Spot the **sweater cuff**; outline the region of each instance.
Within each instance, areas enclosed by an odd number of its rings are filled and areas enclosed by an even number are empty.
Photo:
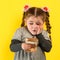
[[[22,49],[21,46],[22,42],[18,40],[14,39],[11,41],[10,48],[10,50],[14,52],[20,51]]]
[[[42,34],[42,33],[39,34],[35,36],[39,39],[40,42],[44,40],[45,40],[45,39]]]

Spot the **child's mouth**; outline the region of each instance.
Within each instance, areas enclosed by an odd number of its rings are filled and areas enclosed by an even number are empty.
[[[33,32],[37,32],[37,30],[33,30]]]

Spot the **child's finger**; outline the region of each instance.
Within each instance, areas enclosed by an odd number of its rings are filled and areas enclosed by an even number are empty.
[[[32,46],[33,45],[29,44],[26,46],[30,49]]]

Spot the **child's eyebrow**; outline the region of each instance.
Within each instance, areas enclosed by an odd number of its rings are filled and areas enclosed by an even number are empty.
[[[32,22],[34,21],[30,21],[28,22]]]

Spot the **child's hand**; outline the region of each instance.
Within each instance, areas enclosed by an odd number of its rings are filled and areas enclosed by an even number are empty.
[[[37,31],[37,34],[40,34],[42,32],[43,28],[39,27]]]
[[[22,49],[26,51],[32,48],[32,45],[30,44],[24,43],[23,42],[21,46],[22,48]]]

